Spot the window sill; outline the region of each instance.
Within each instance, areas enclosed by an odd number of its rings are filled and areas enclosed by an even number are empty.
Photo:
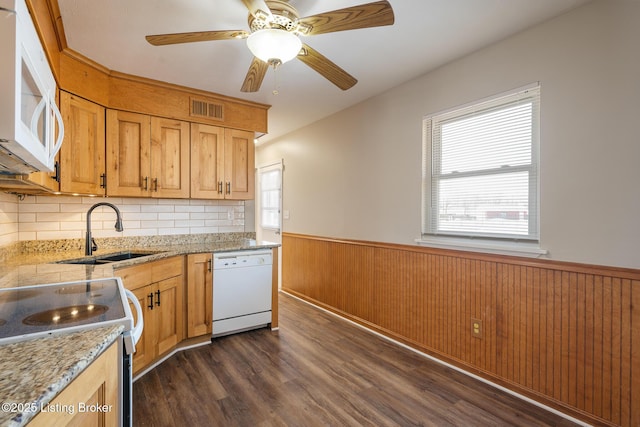
[[[548,254],[547,250],[541,248],[537,242],[496,241],[473,238],[434,236],[427,236],[414,241],[419,245],[437,248],[459,250],[515,256],[520,256],[536,258]]]

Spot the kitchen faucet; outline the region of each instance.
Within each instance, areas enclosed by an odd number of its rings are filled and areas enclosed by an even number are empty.
[[[116,212],[117,218],[115,225],[115,230],[119,232],[123,232],[123,228],[121,214],[118,208],[114,205],[110,203],[105,202],[101,202],[95,204],[88,210],[86,219],[87,223],[86,231],[85,248],[85,255],[88,256],[92,255],[93,251],[97,250],[97,246],[91,235],[91,214],[94,209],[100,206],[107,206],[112,208]]]

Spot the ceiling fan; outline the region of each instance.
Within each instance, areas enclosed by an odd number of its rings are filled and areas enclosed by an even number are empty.
[[[296,57],[342,90],[347,90],[357,83],[356,79],[327,58],[301,41],[299,36],[309,36],[341,31],[390,25],[394,24],[394,15],[391,6],[387,0],[378,1],[300,18],[296,9],[285,0],[242,0],[249,11],[249,31],[239,30],[208,31],[153,35],[146,36],[146,41],[155,46],[204,41],[239,39],[247,39],[247,44],[254,57],[241,88],[241,92],[258,92],[269,66],[275,69],[280,65]]]

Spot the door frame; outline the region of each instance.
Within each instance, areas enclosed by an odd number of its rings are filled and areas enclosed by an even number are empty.
[[[255,209],[255,222],[256,236],[258,240],[263,240],[270,241],[282,245],[283,213],[283,201],[284,163],[284,158],[277,161],[266,163],[256,168],[256,186]],[[279,229],[267,228],[263,228],[261,211],[262,209],[262,173],[268,172],[274,170],[280,170],[278,218]],[[282,283],[282,249],[280,245],[278,249],[278,289],[281,289]]]

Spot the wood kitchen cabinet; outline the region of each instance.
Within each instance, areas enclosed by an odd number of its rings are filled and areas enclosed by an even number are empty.
[[[159,357],[171,350],[183,339],[184,331],[183,321],[184,317],[183,297],[184,293],[184,257],[180,256],[124,268],[117,270],[116,274],[122,278],[124,286],[135,294],[143,310],[144,327],[141,339],[136,345],[136,351],[133,358],[133,374],[138,373]],[[131,307],[135,317],[137,312]]]
[[[191,123],[191,198],[220,199],[245,200],[254,198],[255,155],[254,138],[254,132],[231,129],[227,129],[215,126]]]
[[[112,344],[57,396],[47,405],[43,405],[43,411],[34,417],[28,426],[60,426],[64,425],[79,426],[114,426],[120,424],[120,406],[118,398],[119,386],[119,361],[118,342]],[[90,405],[95,405],[105,409],[104,411],[90,410],[81,411],[82,406],[86,408]],[[74,411],[61,410],[58,408],[73,408]]]
[[[61,91],[60,100],[60,107],[65,129],[64,141],[60,151],[60,191],[70,193],[105,195],[105,108],[99,105],[69,93]]]
[[[33,172],[23,178],[18,178],[24,181],[25,186],[27,186],[31,189],[35,186],[43,191],[35,190],[35,194],[38,194],[42,192],[60,192],[60,186],[58,174],[58,171],[51,172],[41,171],[43,172]],[[22,193],[29,194],[29,191],[24,191],[23,186],[18,184],[16,187],[8,186],[3,183],[0,188],[7,189],[15,189],[17,193]],[[59,169],[59,155],[55,162],[56,169]]]
[[[213,285],[212,258],[212,253],[203,253],[187,255],[187,337],[189,338],[212,334],[212,289]]]
[[[189,123],[187,122],[109,109],[106,116],[107,196],[174,198],[189,198]]]

